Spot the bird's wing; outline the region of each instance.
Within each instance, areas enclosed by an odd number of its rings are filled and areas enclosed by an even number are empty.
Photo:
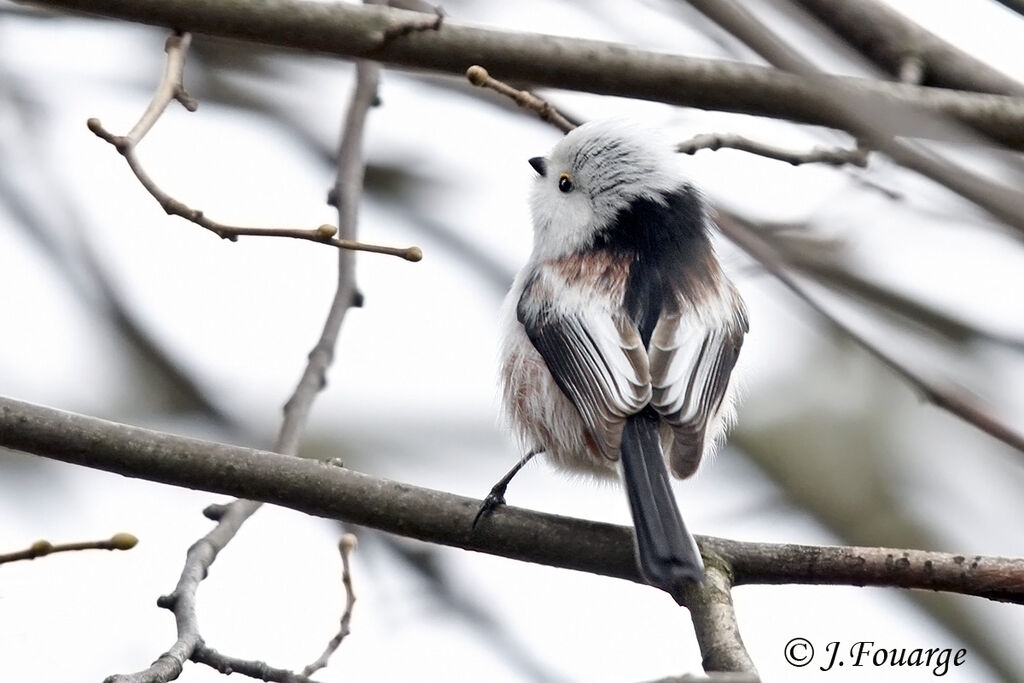
[[[535,308],[529,305],[529,290],[520,301],[518,316],[529,338],[544,360],[555,381],[579,412],[598,453],[612,460],[618,459],[622,430],[627,417],[640,411],[651,400],[651,386],[647,354],[635,325],[624,315],[617,315],[597,305],[562,312],[549,307]]]
[[[742,301],[730,285],[715,306],[705,306],[699,311],[682,301],[678,312],[666,313],[661,316],[652,334],[649,351],[652,386],[652,406],[672,428],[673,442],[669,455],[669,464],[676,477],[684,478],[694,474],[704,453],[707,439],[713,437],[722,412],[731,374],[737,359],[748,325]]]

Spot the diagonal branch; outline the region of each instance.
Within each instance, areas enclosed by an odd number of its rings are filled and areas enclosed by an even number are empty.
[[[926,30],[897,11],[877,0],[858,0],[854,2],[837,2],[833,0],[793,0],[801,7],[827,26],[835,34],[894,77],[899,76],[908,58],[916,59],[920,66],[922,78],[916,81],[923,85],[1018,96],[1024,95],[1024,84],[1010,77]]]
[[[510,99],[520,107],[533,111],[544,121],[550,123],[566,133],[577,127],[566,118],[551,104],[527,91],[514,88],[503,82],[492,78],[486,69],[478,65],[472,65],[466,72],[467,78],[472,85],[492,90]]]
[[[882,152],[901,165],[929,178],[972,202],[1017,231],[1024,233],[1024,193],[979,175],[935,153],[902,139],[891,121],[902,120],[908,127],[922,130],[930,126],[949,127],[948,117],[937,116],[901,103],[892,102],[884,105],[865,96],[863,91],[824,74],[812,63],[762,22],[745,6],[733,0],[688,0],[689,3],[741,40],[774,66],[801,75],[806,83],[817,88],[819,107],[829,112],[838,126],[852,133],[862,144]]]
[[[633,556],[631,528],[506,507],[502,507],[473,530],[472,523],[481,501],[362,474],[325,462],[163,433],[0,397],[0,446],[109,472],[185,487],[265,501],[317,516],[345,521],[429,542],[643,583]],[[1024,559],[961,555],[905,549],[752,543],[702,536],[697,539],[704,555],[717,554],[733,569],[736,584],[815,584],[898,587],[953,592],[1024,605]]]
[[[173,593],[161,599],[159,604],[174,611],[178,629],[177,641],[147,669],[134,674],[108,677],[108,683],[135,683],[166,682],[179,677],[185,660],[192,659],[223,671],[235,671],[260,678],[285,682],[306,681],[306,677],[270,667],[260,662],[249,662],[225,656],[206,646],[199,633],[196,611],[196,591],[218,554],[232,539],[240,527],[262,505],[241,493],[240,499],[228,505],[208,509],[207,515],[217,520],[215,528],[189,549],[184,568]],[[296,454],[315,397],[326,384],[326,372],[333,359],[334,350],[346,312],[358,302],[354,273],[354,254],[348,250],[339,250],[338,285],[319,340],[310,353],[306,367],[292,395],[285,405],[283,421],[274,448],[276,452],[292,456]],[[339,222],[343,238],[355,238],[357,210],[363,179],[362,141],[365,118],[376,97],[379,68],[372,63],[360,62],[357,66],[357,83],[349,105],[341,138],[336,191],[339,198]]]
[[[146,171],[136,153],[137,146],[156,123],[171,102],[178,101],[189,111],[195,111],[199,104],[188,95],[183,86],[183,73],[186,55],[191,39],[189,33],[175,33],[166,40],[165,48],[167,59],[163,76],[154,95],[147,108],[130,132],[120,137],[106,130],[97,118],[90,118],[87,123],[90,130],[99,137],[112,145],[125,159],[130,169],[145,189],[160,205],[167,214],[181,217],[212,232],[223,239],[234,241],[241,236],[285,237],[313,241],[342,249],[363,251],[396,256],[412,262],[421,260],[422,252],[418,247],[400,248],[361,243],[350,239],[336,238],[337,228],[328,224],[314,229],[262,228],[227,225],[208,218],[203,211],[193,208],[164,191]]]
[[[719,208],[717,212],[716,222],[723,233],[828,322],[871,354],[918,391],[926,400],[947,411],[1020,452],[1024,453],[1024,436],[963,395],[942,387],[909,368],[888,352],[868,339],[833,315],[792,276],[783,257],[770,245],[758,236],[755,228],[739,217]]]
[[[1024,351],[1024,338],[1007,333],[983,327],[963,319],[938,307],[896,290],[859,274],[838,260],[813,255],[786,243],[792,241],[781,234],[772,234],[763,222],[750,225],[763,240],[773,247],[789,267],[809,276],[832,289],[850,295],[870,304],[885,312],[915,323],[956,343],[978,339],[1016,351]]]
[[[716,223],[725,235],[833,326],[858,344],[919,392],[928,401],[938,407],[947,411],[1020,452],[1024,453],[1024,436],[963,395],[941,386],[912,370],[887,351],[872,342],[848,325],[833,315],[792,276],[783,257],[758,235],[754,227],[739,217],[719,208],[717,212]]]

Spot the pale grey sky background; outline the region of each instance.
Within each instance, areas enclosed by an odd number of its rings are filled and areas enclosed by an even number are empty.
[[[366,158],[431,179],[399,207],[368,196],[359,220],[366,241],[423,247],[418,265],[375,255],[359,256],[358,277],[367,307],[348,314],[329,387],[316,403],[308,443],[338,449],[353,469],[480,498],[518,455],[495,421],[496,318],[503,293],[441,239],[417,225],[417,217],[444,225],[511,275],[525,259],[530,243],[527,158],[547,152],[559,136],[552,127],[398,72],[386,71],[366,135]],[[333,251],[316,245],[272,238],[225,242],[179,219],[165,217],[110,147],[86,131],[85,120],[96,115],[114,132],[127,130],[144,108],[162,69],[164,32],[123,23],[0,16],[0,170],[70,251],[82,239],[95,251],[141,321],[244,427],[253,445],[267,446],[328,308],[335,276]],[[132,552],[71,554],[0,566],[0,681],[86,682],[144,667],[174,640],[173,619],[154,600],[174,587],[187,547],[211,527],[199,511],[216,497],[15,455],[0,455],[0,550],[14,550],[42,537],[57,543],[131,531],[142,541]],[[860,458],[859,441],[845,444],[846,416],[870,409],[885,417],[870,441],[892,456],[875,476],[896,484],[908,509],[934,525],[937,551],[1024,556],[1021,456],[928,407],[851,345],[823,331],[809,312],[723,240],[720,250],[751,309],[752,330],[740,360],[746,399],[740,410],[741,428],[766,428],[807,412],[819,414],[822,438]],[[1024,338],[1024,251],[967,203],[878,157],[865,172],[787,165],[731,151],[704,152],[686,160],[687,172],[713,201],[768,220],[802,221],[850,243],[850,260],[865,272],[993,329]],[[687,613],[658,591],[643,586],[444,548],[439,557],[460,595],[496,615],[511,638],[558,681],[640,681],[701,668]],[[12,206],[0,205],[0,394],[179,433],[231,439],[209,425],[162,412],[130,375],[123,348],[26,232]],[[219,651],[298,669],[316,657],[337,626],[341,600],[336,524],[269,507],[258,513],[218,559],[198,596],[202,636]],[[336,219],[324,200],[332,170],[276,123],[202,98],[196,114],[172,107],[138,150],[162,187],[218,220],[245,224],[311,226]],[[524,681],[532,676],[468,623],[434,600],[421,577],[396,563],[373,533],[361,532],[353,573],[359,597],[350,635],[321,679],[325,681]],[[785,642],[801,635],[816,645],[872,640],[885,647],[962,647],[897,590],[829,587],[741,587],[733,593],[745,643],[766,681],[933,681],[930,670],[792,669],[781,657]],[[446,2],[451,17],[501,28],[607,39],[699,56],[733,57],[705,35],[681,2],[566,3],[535,1],[519,3]],[[835,544],[842,540],[784,496],[764,473],[728,447],[693,480],[676,486],[681,508],[694,532],[750,540]],[[1024,366],[1018,353],[985,345],[951,350],[871,319],[830,297],[830,301],[907,360],[964,383],[1019,428],[1024,428]],[[843,135],[782,122],[572,93],[550,93],[552,101],[581,117],[633,116],[682,139],[697,132],[733,131],[795,147],[843,142]],[[890,0],[917,22],[1019,79],[1024,79],[1024,20],[990,1]],[[326,145],[333,146],[353,77],[351,63],[292,55],[280,64],[277,79],[237,79],[238,85],[269,94]],[[563,478],[542,463],[524,469],[508,492],[513,505],[621,523],[630,521],[621,490]],[[1024,610],[985,602],[980,613],[1021,673]],[[969,652],[967,664],[943,677],[956,683],[999,680]],[[222,681],[213,670],[190,665],[182,681]],[[859,177],[905,194],[906,202],[892,202]],[[831,59],[828,67],[855,73],[853,66]],[[751,6],[777,20],[770,2]]]

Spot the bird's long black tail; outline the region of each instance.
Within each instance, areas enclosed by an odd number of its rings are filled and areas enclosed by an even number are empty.
[[[683,589],[686,583],[703,580],[704,568],[696,543],[685,527],[671,489],[659,439],[657,415],[645,411],[628,419],[622,435],[621,452],[624,480],[636,531],[638,564],[641,573],[650,585],[660,588],[671,594],[678,604],[683,604]]]

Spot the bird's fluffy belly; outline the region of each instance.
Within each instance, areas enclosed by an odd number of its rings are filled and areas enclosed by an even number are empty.
[[[502,356],[502,390],[506,422],[517,438],[525,453],[531,450],[544,451],[550,462],[562,469],[604,477],[617,476],[617,462],[597,454],[587,443],[590,439],[584,423],[577,410],[555,382],[540,354],[533,345],[520,324],[516,323],[509,326]]]

